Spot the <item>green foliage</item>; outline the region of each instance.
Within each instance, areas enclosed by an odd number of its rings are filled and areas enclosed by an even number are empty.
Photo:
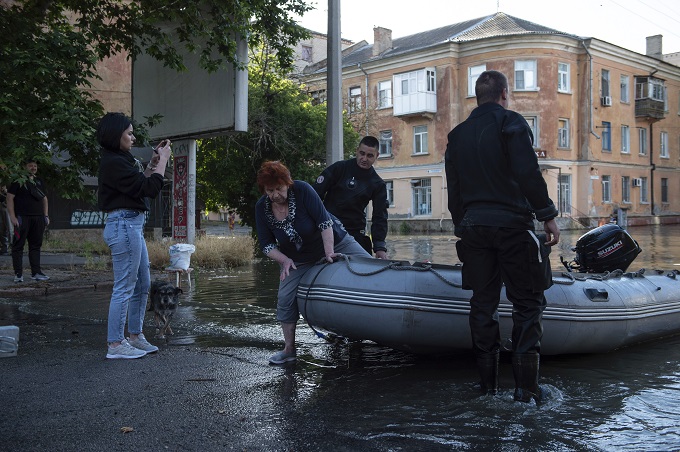
[[[254,227],[254,205],[261,195],[256,184],[256,174],[262,162],[268,160],[280,160],[289,168],[294,179],[313,182],[326,166],[326,105],[312,105],[311,99],[300,86],[285,77],[287,73],[272,56],[270,49],[262,49],[251,55],[249,69],[249,109],[248,132],[199,141],[197,158],[198,197],[204,201],[209,211],[225,206],[237,211],[244,224]],[[360,137],[345,119],[343,136],[345,153],[355,152]]]
[[[98,76],[97,69],[101,60],[118,53],[128,54],[130,58],[145,52],[175,69],[184,71],[185,67],[178,54],[182,46],[200,55],[201,65],[211,71],[236,61],[236,36],[245,36],[251,46],[264,40],[272,41],[279,66],[286,68],[292,64],[292,48],[306,33],[291,17],[311,9],[303,0],[208,0],[201,2],[182,2],[163,0],[62,0],[46,1],[19,0],[12,2],[0,2],[0,28],[3,42],[0,59],[0,181],[25,180],[23,163],[27,157],[38,157],[40,175],[64,198],[87,198],[82,182],[82,175],[96,175],[99,159],[98,147],[92,136],[105,107],[86,90]],[[160,119],[154,116],[135,126],[135,133],[143,144],[146,135],[143,128]]]
[[[402,235],[410,235],[412,231],[411,228],[411,227],[408,222],[404,221],[400,224],[399,231],[399,233]]]

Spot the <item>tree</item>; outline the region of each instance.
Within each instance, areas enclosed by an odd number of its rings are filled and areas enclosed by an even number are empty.
[[[82,181],[83,175],[96,175],[99,159],[98,147],[92,138],[97,122],[104,112],[102,104],[85,90],[97,78],[97,66],[106,58],[122,52],[132,58],[144,52],[177,70],[186,70],[174,43],[200,54],[202,66],[211,72],[236,61],[236,36],[246,36],[250,46],[265,39],[271,42],[281,67],[291,66],[293,45],[308,34],[291,18],[310,9],[303,0],[206,0],[200,3],[172,0],[0,0],[0,28],[3,40],[0,60],[0,181],[26,181],[23,163],[27,157],[37,157],[42,173],[64,198],[82,198],[86,196]],[[151,126],[159,117],[152,117],[135,126],[136,135],[144,145],[144,126]]]
[[[228,206],[230,210],[236,210],[245,225],[255,226],[255,203],[261,195],[256,184],[256,173],[264,160],[281,160],[290,170],[294,179],[313,181],[325,167],[326,127],[326,105],[312,105],[311,99],[301,86],[286,77],[289,73],[273,58],[271,50],[266,47],[251,55],[249,67],[249,109],[248,132],[209,139],[200,140],[197,160],[198,197],[206,203],[207,209],[212,210]],[[356,149],[360,138],[345,118],[343,125],[344,146],[346,155]]]

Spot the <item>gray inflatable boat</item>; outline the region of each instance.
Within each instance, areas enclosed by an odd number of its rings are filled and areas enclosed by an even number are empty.
[[[406,262],[354,257],[345,257],[337,262],[317,265],[307,272],[299,285],[297,295],[300,313],[315,330],[324,330],[351,340],[368,340],[400,350],[426,354],[465,352],[472,350],[468,320],[470,291],[461,289],[461,266]],[[541,353],[547,355],[608,352],[629,345],[680,333],[680,278],[677,271],[647,271],[643,269],[635,272],[616,271],[601,273],[553,273],[553,287],[544,292],[548,303],[543,316],[544,335],[541,344]],[[510,349],[512,307],[503,289],[499,310],[502,336],[506,349]]]

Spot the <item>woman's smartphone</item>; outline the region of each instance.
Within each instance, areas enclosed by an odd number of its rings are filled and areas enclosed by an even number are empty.
[[[166,146],[167,144],[167,140],[163,140],[153,149],[154,153],[158,154],[158,149]]]

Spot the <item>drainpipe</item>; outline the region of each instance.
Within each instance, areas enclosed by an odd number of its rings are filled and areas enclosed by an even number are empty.
[[[590,133],[598,139],[602,138],[595,133],[594,129],[593,116],[593,102],[592,95],[593,77],[592,56],[585,44],[583,40],[580,40],[581,43],[584,49],[588,56],[589,62],[589,78],[588,95],[589,111]]]
[[[655,216],[655,208],[654,185],[654,181],[655,165],[653,161],[653,122],[650,122],[650,164],[651,168],[650,173],[650,181],[649,185],[650,201],[651,213],[650,211],[651,216]]]
[[[365,128],[366,130],[365,135],[368,136],[369,134],[368,113],[368,109],[369,91],[368,93],[369,85],[369,81],[367,72],[362,67],[361,63],[356,64],[360,70],[364,73],[365,77],[365,107],[364,111],[366,112],[365,123]]]

